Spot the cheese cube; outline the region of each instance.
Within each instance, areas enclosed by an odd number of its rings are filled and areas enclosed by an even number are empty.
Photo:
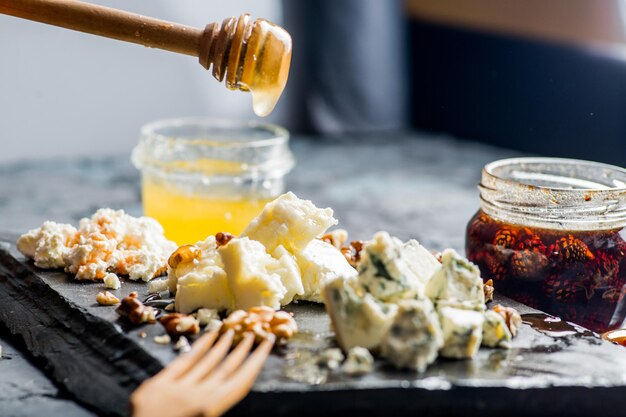
[[[425,290],[426,295],[436,303],[441,300],[443,300],[466,303],[478,306],[484,306],[485,302],[483,288],[483,284],[478,267],[451,249],[447,249],[442,254],[442,264],[434,274],[427,284]]]
[[[296,254],[296,259],[301,272],[304,294],[296,296],[297,299],[321,303],[323,302],[321,292],[324,285],[332,280],[340,277],[348,279],[355,279],[357,276],[357,272],[348,262],[342,253],[332,245],[319,239],[314,239],[300,252]]]
[[[272,272],[278,274],[286,290],[285,296],[281,299],[280,304],[282,305],[286,305],[292,302],[294,296],[299,296],[304,294],[305,290],[303,286],[301,274],[295,258],[284,246],[280,245],[271,253],[276,260],[273,266],[268,266],[268,269]]]
[[[420,298],[424,296],[424,286],[439,266],[436,258],[414,240],[404,243],[385,232],[375,234],[374,239],[365,245],[358,267],[359,273],[359,281],[365,290],[383,302],[393,302],[401,299]]]
[[[399,368],[404,368],[422,372],[426,370],[427,366],[435,361],[439,350],[443,344],[443,336],[438,317],[432,303],[428,298],[417,300],[402,300],[398,302],[398,311],[390,328],[383,340],[381,347],[382,356]]]
[[[221,259],[217,251],[217,243],[214,235],[210,235],[203,241],[198,241],[195,245],[201,252],[200,257],[190,262],[181,262],[175,269],[168,265],[168,286],[171,293],[175,294],[177,290],[177,285],[178,279],[191,272],[202,272],[203,269],[207,268],[212,271],[212,267],[217,266],[222,268],[222,264]]]
[[[176,311],[184,314],[188,314],[199,308],[204,308],[220,310],[232,310],[234,307],[234,301],[233,296],[229,288],[227,279],[224,270],[217,266],[210,266],[197,271],[191,272],[186,274],[178,280],[175,301],[175,307]]]
[[[460,359],[473,358],[480,346],[482,339],[482,334],[484,317],[483,313],[469,310],[465,310],[449,307],[444,307],[438,310],[440,322],[443,332],[444,343],[439,353],[443,357]]]
[[[276,262],[266,251],[262,244],[246,237],[233,239],[227,244],[218,249],[235,302],[234,308],[245,310],[259,306],[266,306],[280,310],[281,302],[287,293],[287,288],[282,284],[279,274],[270,271],[275,268]]]
[[[337,220],[333,218],[333,210],[329,208],[323,209],[317,208],[311,201],[299,199],[295,194],[288,192],[267,204],[263,210],[246,228],[241,236],[261,242],[271,254],[277,246],[282,245],[294,254],[305,248],[308,243],[316,237],[321,235],[330,227],[337,224]]]
[[[483,346],[492,347],[510,348],[512,337],[511,333],[503,317],[494,311],[489,310],[484,313],[482,344]]]
[[[327,283],[323,289],[323,298],[335,332],[337,341],[342,349],[347,352],[356,345],[372,350],[377,348],[390,327],[397,309],[396,305],[384,305],[377,302],[371,295],[364,293],[357,288],[355,280],[338,278]]]

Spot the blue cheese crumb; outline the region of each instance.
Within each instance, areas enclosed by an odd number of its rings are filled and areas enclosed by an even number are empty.
[[[369,350],[363,347],[355,346],[348,351],[347,358],[342,367],[343,372],[350,375],[358,375],[368,373],[373,370],[374,359]]]

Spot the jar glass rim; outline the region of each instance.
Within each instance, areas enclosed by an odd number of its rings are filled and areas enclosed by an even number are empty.
[[[536,227],[578,230],[601,230],[623,228],[626,224],[626,170],[613,165],[596,162],[562,158],[536,157],[502,159],[488,164],[483,169],[479,188],[481,199],[481,207],[486,213],[504,221]]]
[[[614,165],[598,162],[565,158],[541,157],[518,157],[498,160],[492,162],[485,165],[483,169],[483,181],[487,175],[503,182],[507,182],[512,185],[519,185],[547,190],[557,190],[561,192],[579,192],[583,191],[587,192],[614,191],[626,190],[626,169]],[[503,168],[531,166],[532,165],[557,165],[574,167],[602,171],[610,171],[616,174],[623,176],[624,181],[614,178],[611,185],[601,184],[593,180],[579,178],[569,182],[567,177],[561,177],[557,178],[547,175],[543,178],[533,175],[519,175],[515,178],[505,177],[498,171]],[[562,181],[564,185],[570,185],[562,187],[542,185],[535,182],[545,180]],[[607,175],[604,179],[610,179]]]
[[[248,121],[225,119],[218,119],[203,117],[183,117],[158,120],[146,124],[141,127],[140,134],[141,140],[173,141],[184,141],[190,144],[228,148],[258,147],[279,145],[289,140],[289,132],[284,128],[276,124],[247,120]],[[207,128],[234,129],[246,129],[264,131],[269,133],[267,138],[247,140],[239,140],[235,139],[226,141],[192,138],[185,137],[185,135],[178,135],[166,134],[160,131],[169,128],[184,128],[182,127],[194,126]]]

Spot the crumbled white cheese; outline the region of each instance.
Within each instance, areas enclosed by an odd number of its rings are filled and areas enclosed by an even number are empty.
[[[196,317],[200,326],[205,326],[209,324],[213,320],[219,320],[219,313],[217,309],[199,308],[196,314]]]
[[[245,310],[259,306],[266,306],[276,309],[280,309],[280,303],[288,291],[282,283],[279,275],[273,272],[277,261],[268,254],[262,244],[246,237],[233,239],[227,244],[218,249],[226,273],[227,281],[234,298],[234,308]]]
[[[398,303],[398,310],[392,324],[381,345],[381,355],[397,367],[415,370],[419,372],[425,371],[428,365],[435,361],[439,350],[443,344],[443,337],[438,318],[432,303],[428,298],[417,300],[403,300]]]
[[[181,353],[185,353],[189,351],[190,351],[191,347],[188,341],[188,339],[184,336],[180,336],[174,347],[175,350],[180,352]]]
[[[507,326],[504,318],[499,314],[492,310],[488,310],[484,314],[482,345],[489,347],[499,347],[509,349],[512,338],[511,332]]]
[[[312,240],[321,235],[330,227],[337,224],[337,220],[333,218],[333,210],[329,208],[322,209],[318,208],[309,200],[302,200],[289,191],[266,205],[261,213],[249,224],[241,235],[260,242],[267,248],[268,252],[273,252],[277,246],[282,245],[293,253],[299,252]]]
[[[268,266],[269,270],[279,275],[280,279],[286,290],[286,292],[283,298],[280,302],[281,305],[286,305],[292,302],[295,296],[303,295],[305,291],[302,280],[301,272],[294,256],[283,246],[279,245],[273,252],[272,255],[278,262]]]
[[[485,301],[484,297],[483,284],[478,267],[451,249],[447,249],[442,254],[442,261],[441,265],[427,284],[425,291],[426,295],[436,303],[443,301],[462,303],[479,307],[484,308]]]
[[[168,280],[166,279],[157,279],[150,281],[148,287],[148,293],[150,294],[161,293],[162,291],[169,290]]]
[[[355,346],[348,351],[346,360],[342,366],[342,371],[347,374],[352,375],[358,375],[371,372],[373,370],[374,358],[368,349],[359,346]]]
[[[120,288],[121,288],[121,283],[118,276],[113,273],[109,273],[104,277],[103,281],[106,287],[110,289],[116,290]]]
[[[337,278],[326,285],[323,290],[324,301],[338,342],[344,351],[349,351],[352,347],[361,346],[370,349],[376,349],[379,345],[390,327],[397,309],[395,305],[378,303],[370,294],[364,293],[356,286],[356,281]]]
[[[156,220],[145,217],[136,218],[125,214],[122,210],[100,209],[90,218],[81,219],[78,230],[69,225],[46,222],[40,228],[29,231],[18,240],[17,247],[23,254],[35,260],[36,265],[43,268],[57,268],[64,267],[66,271],[74,274],[77,280],[102,280],[109,271],[119,275],[127,275],[131,279],[148,281],[164,272],[169,255],[176,249],[176,244],[166,239],[163,234],[163,229]]]
[[[339,277],[347,279],[352,279],[357,277],[357,272],[348,262],[342,253],[330,244],[321,240],[315,239],[310,242],[302,251],[296,254],[296,259],[302,275],[302,282],[304,289],[304,294],[294,297],[297,299],[321,303],[322,299],[321,291],[325,284]]]
[[[167,333],[160,336],[155,336],[153,339],[155,343],[159,344],[163,344],[165,345],[170,343],[171,341],[171,337]]]
[[[423,297],[425,285],[439,266],[436,258],[414,240],[404,243],[398,239],[390,236],[387,232],[379,232],[374,235],[373,240],[365,244],[358,266],[360,283],[366,291],[370,293],[376,298],[384,302],[392,302],[402,299],[407,299]]]

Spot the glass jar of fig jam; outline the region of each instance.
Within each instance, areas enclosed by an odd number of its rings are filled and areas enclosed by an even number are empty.
[[[530,306],[599,332],[622,327],[626,315],[626,245],[624,228],[626,224],[626,169],[594,162],[552,158],[515,158],[496,161],[484,167],[480,184],[481,208],[467,225],[466,250],[468,258],[479,266],[484,279],[493,279],[496,291]]]

